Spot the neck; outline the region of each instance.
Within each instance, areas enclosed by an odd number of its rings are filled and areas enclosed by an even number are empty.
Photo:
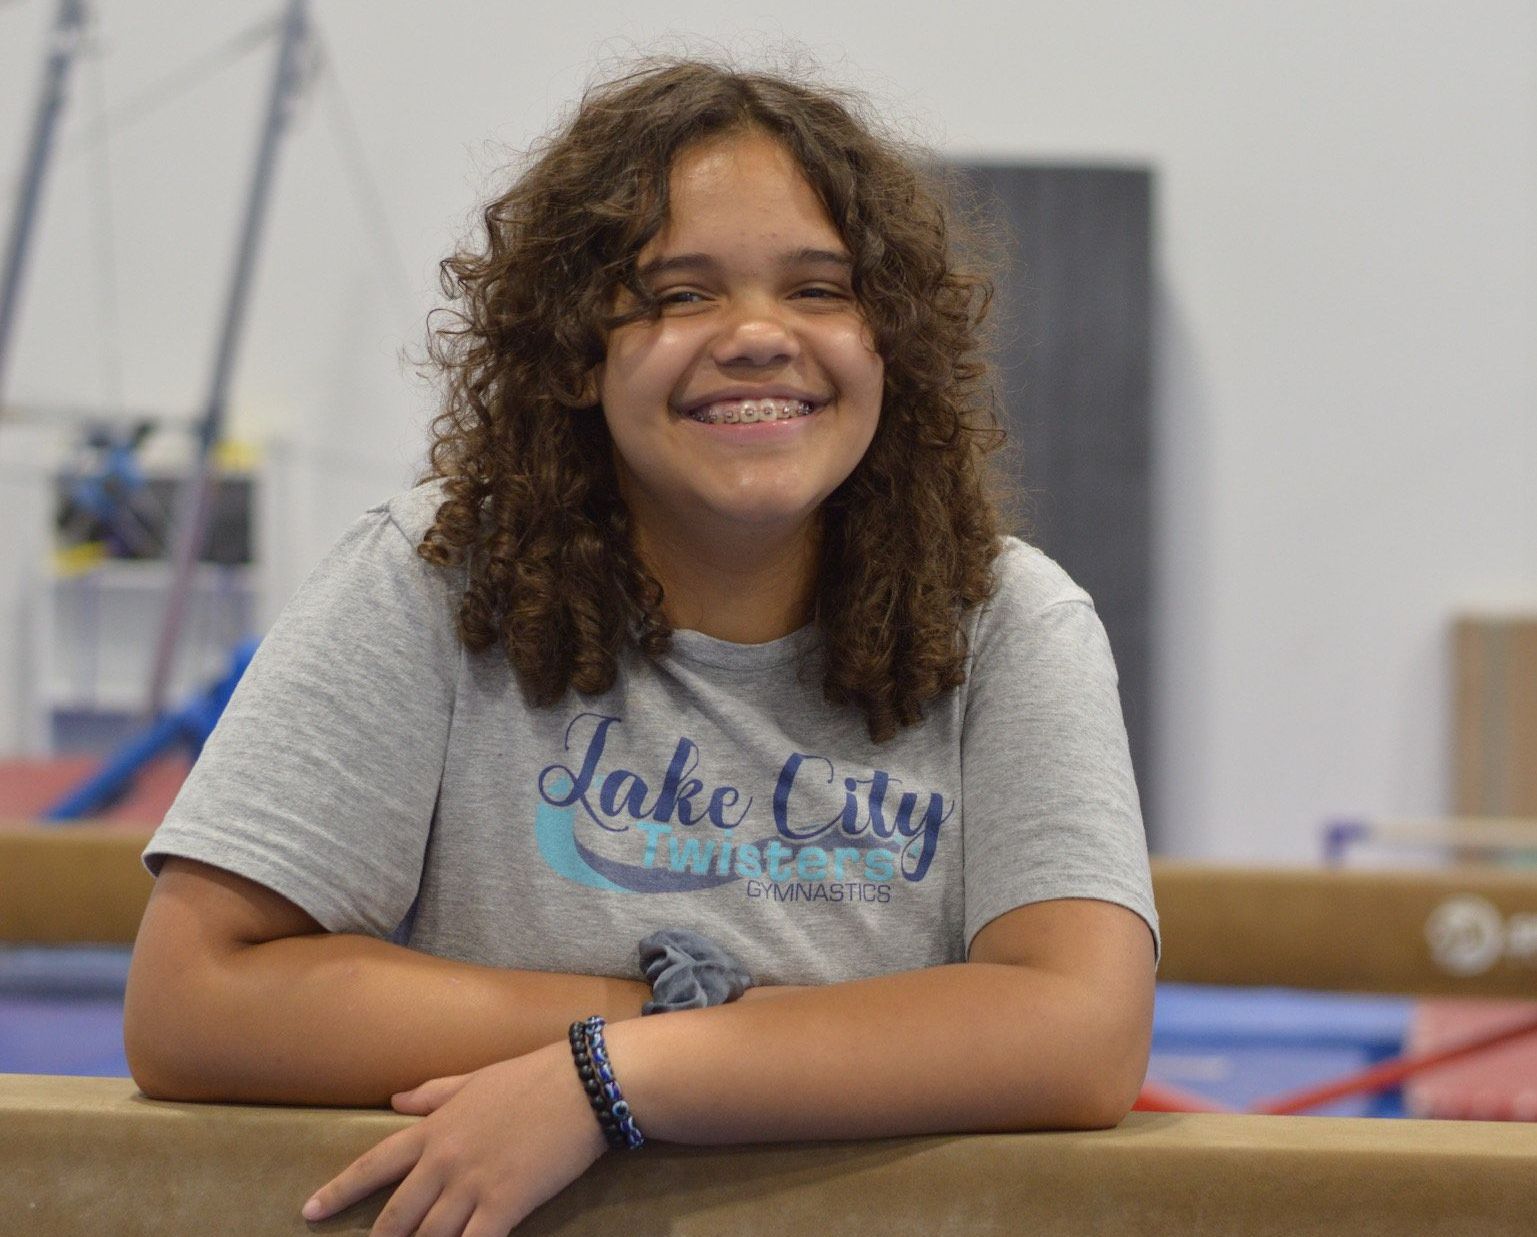
[[[776,640],[804,626],[812,617],[819,549],[816,523],[812,520],[799,528],[776,534],[738,526],[713,530],[708,538],[700,536],[702,529],[635,528],[635,547],[664,590],[663,612],[674,629],[693,630],[731,643],[754,644]]]

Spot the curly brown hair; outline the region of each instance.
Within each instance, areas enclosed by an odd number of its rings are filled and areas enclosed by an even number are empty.
[[[435,565],[466,563],[467,581],[459,616],[460,638],[474,652],[501,643],[531,704],[551,706],[568,692],[601,693],[612,686],[627,642],[656,657],[671,639],[660,585],[634,548],[604,419],[591,414],[590,373],[604,358],[607,331],[658,310],[637,272],[636,255],[666,222],[669,173],[680,151],[703,139],[741,131],[759,131],[781,141],[796,160],[853,257],[853,288],[885,366],[879,425],[864,459],[824,504],[814,616],[823,637],[825,698],[863,710],[871,738],[880,743],[921,719],[924,704],[965,680],[964,616],[991,594],[999,528],[996,477],[986,457],[1003,441],[981,330],[993,290],[989,279],[958,264],[953,216],[923,161],[864,117],[859,99],[823,86],[690,60],[651,61],[586,93],[570,123],[542,145],[517,181],[483,210],[484,240],[440,264],[449,321],[430,332],[429,354],[445,378],[444,410],[433,421],[427,480],[442,478],[446,497],[417,552]],[[613,309],[620,288],[630,291],[636,308],[621,317]]]

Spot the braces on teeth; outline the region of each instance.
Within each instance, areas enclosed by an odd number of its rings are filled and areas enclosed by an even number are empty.
[[[741,424],[795,419],[809,415],[814,411],[813,406],[806,401],[782,399],[752,399],[746,400],[723,401],[719,404],[708,405],[684,414],[688,419],[707,424]]]

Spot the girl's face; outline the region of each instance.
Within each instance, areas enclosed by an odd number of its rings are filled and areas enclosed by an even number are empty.
[[[638,270],[661,305],[661,315],[612,330],[597,377],[598,393],[615,448],[621,490],[638,530],[694,539],[725,531],[755,531],[767,536],[807,533],[819,504],[852,472],[873,438],[881,408],[884,372],[852,288],[848,250],[792,157],[774,138],[750,132],[707,140],[679,154],[672,168],[667,226],[638,255]]]

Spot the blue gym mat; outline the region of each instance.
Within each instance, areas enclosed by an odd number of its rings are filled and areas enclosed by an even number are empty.
[[[1415,1007],[1413,998],[1265,988],[1235,988],[1181,984],[1160,984],[1157,993],[1149,1080],[1164,1083],[1236,1109],[1362,1070],[1401,1053]],[[1379,1095],[1348,1098],[1315,1110],[1318,1116],[1404,1116],[1401,1092],[1396,1089]]]
[[[124,948],[0,948],[0,1073],[32,1073],[118,1077],[129,1076],[122,1041],[122,1004],[131,950]]]

